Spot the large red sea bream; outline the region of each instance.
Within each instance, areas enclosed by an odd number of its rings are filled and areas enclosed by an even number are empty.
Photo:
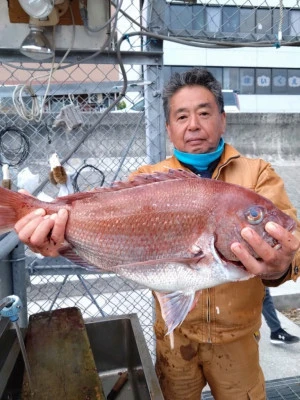
[[[249,226],[257,232],[273,247],[277,243],[263,228],[268,221],[274,221],[290,231],[295,229],[295,221],[275,207],[272,202],[245,188],[215,180],[201,178],[187,171],[171,170],[169,172],[137,175],[131,182],[117,182],[110,188],[101,188],[95,191],[80,193],[58,198],[50,204],[28,196],[0,188],[0,233],[11,230],[16,222],[23,216],[37,208],[45,208],[48,214],[56,213],[62,206],[70,211],[66,231],[65,238],[69,246],[62,251],[62,255],[83,266],[95,266],[102,270],[110,271],[146,286],[156,292],[169,333],[184,320],[193,305],[197,291],[227,282],[248,279],[252,277],[237,261],[229,246],[235,241],[244,242],[240,234],[242,227]]]

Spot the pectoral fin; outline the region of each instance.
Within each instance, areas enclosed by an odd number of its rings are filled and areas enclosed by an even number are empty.
[[[195,292],[183,293],[185,292],[178,291],[171,293],[166,293],[154,292],[159,302],[161,308],[162,316],[166,324],[167,328],[167,334],[171,334],[175,328],[181,324],[184,320],[189,312],[192,308],[194,304]]]
[[[99,273],[99,268],[93,265],[84,259],[76,253],[76,250],[70,245],[68,244],[64,246],[59,250],[59,254],[63,257],[67,258],[70,261],[79,266],[87,269],[90,271],[95,271],[95,273]]]

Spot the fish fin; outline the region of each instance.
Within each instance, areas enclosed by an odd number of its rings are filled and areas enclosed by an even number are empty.
[[[199,269],[199,264],[197,263],[205,257],[206,256],[201,253],[200,255],[197,255],[193,257],[167,258],[156,259],[138,262],[134,262],[126,264],[122,264],[116,265],[116,268],[129,269],[133,267],[137,267],[141,266],[141,267],[154,265],[155,266],[159,264],[170,264],[174,263],[179,264],[184,264],[186,268]]]
[[[191,179],[204,179],[190,171],[183,170],[179,169],[172,169],[166,167],[166,172],[161,172],[157,171],[152,173],[140,173],[134,176],[130,179],[130,183],[135,186],[164,181],[170,180]],[[125,184],[129,182],[127,182],[120,182]],[[114,185],[119,183],[117,181]]]
[[[182,323],[193,306],[195,296],[195,292],[183,293],[185,292],[178,291],[170,293],[155,292],[154,292],[159,302],[161,308],[162,316],[166,324],[167,328],[167,334],[172,333],[176,327]]]
[[[18,220],[30,212],[38,208],[45,208],[50,211],[54,211],[57,209],[51,207],[49,202],[42,201],[37,198],[30,196],[1,187],[0,188],[0,234],[13,230],[14,226]]]
[[[85,260],[77,254],[75,249],[69,244],[67,244],[60,248],[59,253],[62,256],[68,259],[68,260],[81,267],[83,267],[91,271],[94,271],[98,273],[100,272],[100,269],[95,266],[94,266],[87,261]]]
[[[58,204],[72,204],[73,201],[88,199],[94,197],[98,190],[94,190],[94,191],[83,192],[79,192],[67,195],[68,196],[63,196],[55,198],[51,203]],[[105,190],[105,188],[102,189]]]
[[[15,210],[15,209],[10,206],[1,206],[0,204],[0,234],[2,234],[11,231],[17,221],[17,214]]]
[[[113,182],[111,187],[107,188],[101,188],[95,189],[95,192],[110,191],[115,191],[132,188],[132,187],[141,186],[158,182],[173,180],[188,179],[204,179],[190,171],[183,170],[177,169],[166,168],[166,172],[158,172],[158,171],[151,173],[140,173],[134,176],[128,181],[119,181]]]
[[[119,181],[113,182],[110,187],[104,187],[96,188],[88,192],[84,192],[76,193],[66,196],[56,198],[52,203],[57,203],[70,204],[74,201],[78,200],[87,199],[97,195],[102,192],[110,192],[122,190],[153,183],[171,180],[190,179],[204,179],[189,171],[177,169],[166,169],[166,172],[155,172],[151,174],[145,173],[141,173],[132,177],[129,181]]]
[[[20,206],[27,201],[28,197],[23,194],[9,190],[5,188],[0,187],[0,234],[11,231],[18,220],[22,215],[22,210],[25,208]]]
[[[202,294],[202,290],[200,290],[195,293],[193,303],[192,303],[190,311],[191,311],[195,308],[201,294]]]
[[[137,186],[141,186],[158,182],[173,180],[188,179],[204,179],[190,171],[183,170],[179,169],[167,169],[166,167],[166,172],[141,173],[135,175],[128,181],[119,181],[113,182],[111,188],[101,188],[96,191],[108,191],[121,190],[131,188]]]

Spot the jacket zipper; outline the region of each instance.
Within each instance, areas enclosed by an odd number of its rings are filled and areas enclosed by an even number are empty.
[[[212,343],[211,336],[211,313],[210,311],[211,301],[210,297],[211,293],[211,289],[207,289],[207,316],[206,314],[207,320],[208,331],[207,334],[208,336],[207,341],[208,343]],[[218,179],[219,177],[222,169],[232,161],[232,160],[240,157],[240,155],[236,155],[238,156],[233,156],[231,157],[225,162],[221,165],[219,167],[216,175],[213,179],[219,180]]]
[[[214,179],[218,180],[221,170],[226,166],[234,159],[236,159],[240,157],[240,155],[235,155],[237,156],[233,156],[228,159],[228,160],[218,167],[218,170],[216,176],[212,179]]]

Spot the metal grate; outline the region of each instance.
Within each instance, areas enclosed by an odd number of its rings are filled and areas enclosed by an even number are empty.
[[[267,400],[293,400],[300,399],[300,376],[293,377],[280,379],[268,381],[266,382]],[[202,396],[202,400],[213,400],[213,397],[210,392],[205,392]]]

